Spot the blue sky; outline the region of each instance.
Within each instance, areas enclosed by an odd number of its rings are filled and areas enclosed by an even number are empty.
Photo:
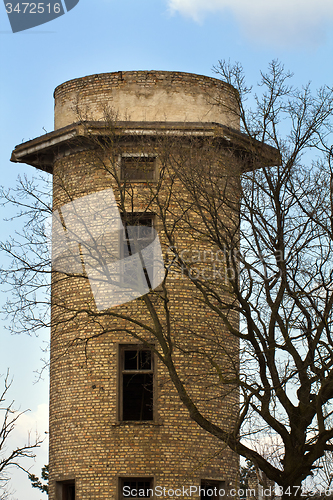
[[[333,0],[190,0],[80,0],[77,6],[61,17],[39,27],[13,34],[3,4],[0,5],[0,39],[1,79],[0,98],[1,184],[9,187],[14,185],[17,174],[33,174],[33,167],[9,163],[11,152],[15,145],[53,130],[53,89],[66,80],[96,73],[124,70],[159,70],[182,71],[214,76],[212,68],[221,58],[242,62],[250,83],[257,83],[260,69],[265,70],[270,61],[277,58],[295,74],[293,82],[301,86],[311,80],[314,87],[333,84]],[[35,384],[35,371],[41,369],[47,332],[38,338],[21,335],[13,337],[5,329],[5,320],[0,318],[0,375],[10,368],[14,380],[10,396],[21,409],[30,408],[31,412],[23,416],[14,441],[26,439],[28,431],[38,431],[42,436],[47,430],[47,409],[48,387],[47,377]],[[46,495],[33,490],[22,472],[13,474],[12,488],[17,491],[13,498],[19,500],[39,500]],[[2,239],[15,230],[16,226],[1,220],[8,215],[8,210],[0,209],[0,230]],[[47,460],[46,443],[39,452],[32,471],[39,474],[40,468]],[[2,292],[0,302],[4,302],[6,294]]]

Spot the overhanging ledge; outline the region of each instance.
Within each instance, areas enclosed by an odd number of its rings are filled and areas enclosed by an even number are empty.
[[[166,136],[185,138],[194,137],[202,138],[207,137],[214,138],[219,146],[233,151],[235,155],[243,159],[244,163],[244,171],[253,170],[257,166],[270,166],[282,164],[279,152],[274,148],[255,140],[236,130],[217,123],[207,123],[189,122],[185,123],[175,122],[118,122],[112,126],[104,122],[88,121],[84,122],[78,122],[57,130],[16,146],[11,155],[11,162],[28,164],[52,174],[54,161],[61,156],[71,154],[74,147],[76,152],[79,144],[83,150],[91,147],[93,137],[109,137],[113,134],[125,138],[143,136],[151,137]]]

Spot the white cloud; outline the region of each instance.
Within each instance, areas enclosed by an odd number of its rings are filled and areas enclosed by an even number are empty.
[[[22,445],[27,443],[29,435],[31,442],[35,440],[36,435],[43,440],[45,437],[45,432],[48,432],[48,404],[39,404],[36,411],[28,411],[22,414],[17,421],[13,432],[12,437],[15,442],[16,446]]]
[[[253,39],[267,43],[271,42],[275,44],[286,45],[293,43],[312,45],[316,45],[324,39],[327,24],[333,22],[333,0],[202,0],[168,0],[169,9],[173,13],[177,12],[200,23],[207,13],[219,12],[223,13],[232,12],[239,24],[242,31]]]

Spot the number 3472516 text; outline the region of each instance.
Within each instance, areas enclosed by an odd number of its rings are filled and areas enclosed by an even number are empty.
[[[6,3],[6,11],[8,14],[15,13],[20,14],[18,13],[25,14],[35,14],[52,13],[59,14],[61,11],[61,3],[55,3],[54,4],[48,3],[30,3],[20,2],[18,3]]]

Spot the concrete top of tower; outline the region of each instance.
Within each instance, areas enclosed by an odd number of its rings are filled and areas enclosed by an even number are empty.
[[[96,121],[105,121],[107,112],[119,121],[136,122],[194,122],[201,123],[214,122],[239,130],[239,117],[236,90],[230,85],[215,78],[190,73],[163,71],[117,71],[119,72],[97,74],[71,80],[60,85],[54,90],[55,106],[55,130],[83,120]]]

